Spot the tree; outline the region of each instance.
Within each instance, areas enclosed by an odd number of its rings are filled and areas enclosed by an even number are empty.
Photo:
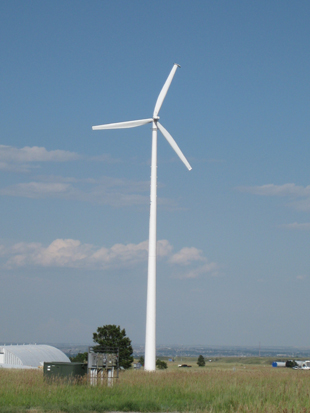
[[[159,369],[167,369],[167,363],[164,361],[157,359],[156,362],[156,367]]]
[[[69,357],[72,363],[73,362],[87,362],[88,358],[88,352],[83,352],[85,353],[78,353],[77,355],[70,357]]]
[[[203,356],[201,355],[199,355],[197,362],[197,363],[199,367],[204,367],[205,365],[205,360]]]
[[[286,361],[286,367],[288,367],[292,368],[298,365],[296,361],[294,360],[290,360]]]
[[[137,361],[142,365],[140,366],[144,366],[144,356],[140,356],[139,360]]]
[[[126,335],[125,329],[121,330],[120,326],[112,325],[105,325],[105,326],[97,328],[97,332],[93,333],[93,341],[99,345],[93,347],[95,350],[101,347],[110,347],[119,348],[119,366],[126,369],[130,368],[133,361],[133,349],[131,345],[131,341]]]

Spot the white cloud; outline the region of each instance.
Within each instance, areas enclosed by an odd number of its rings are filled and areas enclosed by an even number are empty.
[[[291,203],[292,206],[296,209],[300,211],[309,211],[310,209],[310,198],[306,198],[308,199],[298,200],[297,200]]]
[[[189,271],[179,275],[177,278],[184,279],[197,278],[201,276],[209,275],[214,276],[218,276],[219,272],[219,266],[217,263],[213,262],[206,262],[204,265],[200,266]]]
[[[178,269],[176,272],[175,278],[184,279],[196,278],[207,275],[216,276],[219,274],[219,265],[214,262],[209,262],[207,258],[203,256],[202,251],[194,247],[184,247],[178,252],[174,254],[168,259],[171,264],[176,264],[180,266],[191,266],[191,270],[185,271]]]
[[[241,192],[244,192],[262,196],[275,196],[286,197],[290,198],[289,205],[298,210],[303,211],[310,211],[310,185],[304,187],[302,186],[298,186],[293,183],[286,183],[288,184],[278,185],[270,184],[259,186],[243,186],[235,188]]]
[[[93,157],[86,157],[74,152],[62,150],[52,150],[48,151],[46,148],[34,146],[30,147],[18,148],[6,145],[0,145],[0,170],[3,170],[19,172],[26,172],[33,168],[37,168],[39,163],[44,162],[63,162],[74,161],[83,159],[91,161],[96,161],[108,163],[119,163],[120,159],[113,159],[110,154],[103,154]]]
[[[293,183],[289,183],[282,185],[278,185],[270,184],[259,186],[243,186],[236,188],[240,191],[250,193],[257,195],[266,196],[282,196],[297,197],[301,197],[310,196],[310,186],[302,187],[303,186],[298,186]]]
[[[11,255],[6,264],[9,268],[25,266],[54,267],[84,268],[95,269],[100,268],[121,267],[124,263],[131,264],[144,260],[147,255],[147,243],[143,242],[137,245],[131,244],[117,244],[109,248],[98,248],[91,244],[82,244],[79,240],[67,239],[55,239],[49,246],[45,247],[39,243],[19,243],[6,250],[6,255]]]
[[[78,183],[50,182],[37,182],[21,183],[0,189],[0,195],[5,196],[10,196],[23,197],[35,199],[58,198],[70,200],[84,201],[99,204],[109,205],[119,207],[137,205],[147,205],[149,202],[149,196],[133,192],[140,192],[139,183],[132,182],[124,180],[121,185],[118,181],[113,184],[105,185],[92,185],[90,182],[88,188],[81,188]]]
[[[301,223],[293,222],[295,223],[285,224],[281,225],[282,228],[293,230],[304,230],[309,231],[310,229],[310,223]]]
[[[109,248],[105,247],[97,247],[91,244],[82,244],[79,240],[67,239],[56,239],[51,244],[46,247],[39,243],[29,243],[21,242],[10,247],[0,246],[1,255],[6,259],[5,267],[11,269],[21,267],[62,267],[93,270],[100,269],[109,269],[128,268],[147,261],[148,255],[148,240],[137,244],[116,244]],[[193,265],[184,275],[183,273],[176,278],[196,278],[204,274],[216,275],[219,267],[216,263],[210,262],[202,256],[202,252],[194,248],[183,248],[177,253],[172,255],[173,246],[166,240],[159,240],[157,243],[157,253],[158,259],[165,260],[171,264],[177,264],[179,271],[181,267]],[[201,262],[204,264],[197,267],[197,261]]]
[[[43,198],[51,196],[54,196],[58,194],[67,195],[71,192],[73,188],[70,184],[58,183],[50,183],[32,182],[27,183],[23,183],[14,185],[0,190],[0,195],[17,196],[31,198]]]
[[[105,177],[98,179],[87,178],[79,179],[68,177],[51,176],[47,177],[37,177],[37,181],[16,184],[0,189],[0,195],[22,197],[37,199],[55,198],[69,200],[90,202],[95,204],[108,205],[116,207],[143,205],[147,206],[149,203],[149,181],[131,181],[124,179]],[[162,198],[158,198],[158,204],[170,209],[177,209],[173,200]]]
[[[184,247],[177,253],[172,255],[170,259],[170,262],[174,264],[187,265],[189,264],[193,261],[204,261],[205,259],[202,255],[202,251],[194,247],[188,248],[189,247]]]
[[[121,161],[120,159],[114,158],[109,154],[101,154],[103,155],[94,156],[89,158],[90,161],[95,161],[109,163],[120,163]]]
[[[74,152],[67,151],[61,150],[53,150],[49,151],[43,147],[36,147],[38,146],[30,147],[18,148],[10,146],[4,145],[0,145],[0,169],[5,170],[17,170],[22,171],[26,170],[30,168],[30,164],[34,162],[58,162],[73,161],[81,159],[80,155]]]
[[[42,147],[36,147],[38,146],[30,147],[25,147],[20,149],[10,146],[0,145],[0,161],[5,162],[15,162],[19,163],[30,162],[45,162],[47,161],[52,162],[61,162],[80,159],[80,155],[76,153],[62,150],[55,150],[49,151]]]
[[[157,241],[157,256],[161,258],[163,257],[167,257],[171,255],[173,248],[169,241],[165,240],[161,240]]]
[[[0,170],[3,171],[17,172],[21,172],[26,173],[24,172],[29,172],[30,169],[37,168],[37,165],[23,164],[16,163],[10,162],[4,162],[0,161]]]

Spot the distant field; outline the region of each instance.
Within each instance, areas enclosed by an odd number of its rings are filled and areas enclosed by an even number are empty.
[[[285,368],[272,368],[269,359],[259,358],[228,358],[215,360],[200,369],[196,364],[197,359],[182,358],[182,362],[194,366],[190,368],[178,369],[179,359],[174,363],[168,363],[168,370],[147,373],[142,370],[132,370],[121,373],[117,383],[111,388],[104,386],[91,387],[85,381],[76,385],[58,381],[49,384],[45,382],[41,371],[17,370],[0,369],[0,413],[27,412],[33,413],[48,412],[97,412],[110,411],[163,412],[238,412],[310,412],[310,372]]]
[[[220,367],[225,368],[225,366],[230,369],[233,364],[238,365],[250,365],[248,364],[257,365],[266,365],[270,366],[275,359],[270,357],[215,357],[211,359],[211,362],[209,362],[209,359],[205,359],[206,363],[206,368],[218,368]],[[188,364],[192,366],[192,368],[196,368],[200,370],[197,365],[197,358],[189,357],[178,357],[174,359],[174,362],[169,362],[169,357],[161,357],[161,360],[167,362],[169,369],[174,368],[178,368],[178,364]],[[280,358],[276,359],[278,361],[283,360]],[[286,359],[282,359],[285,361]]]

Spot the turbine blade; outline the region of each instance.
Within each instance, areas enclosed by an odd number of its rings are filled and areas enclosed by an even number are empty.
[[[159,129],[168,142],[188,169],[189,170],[193,169],[192,168],[182,152],[175,141],[167,130],[158,122],[157,121],[157,125]]]
[[[151,118],[149,119],[147,119],[130,121],[115,123],[106,124],[102,125],[94,126],[91,128],[94,130],[111,129],[115,129],[130,128],[141,126],[148,123],[150,123],[154,120]]]
[[[161,107],[169,88],[176,71],[179,66],[181,65],[175,64],[174,65],[162,89],[157,99],[156,104],[154,110],[153,116],[155,119],[158,115]]]

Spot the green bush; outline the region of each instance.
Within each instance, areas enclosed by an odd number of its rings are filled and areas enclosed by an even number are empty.
[[[156,362],[156,367],[159,369],[167,369],[168,365],[167,367],[167,363],[161,360],[157,359]]]
[[[79,362],[84,363],[82,362],[87,362],[88,358],[88,352],[83,352],[85,353],[78,353],[77,355],[69,357],[71,362]]]
[[[292,368],[296,366],[297,366],[297,362],[294,360],[290,360],[286,361],[286,367]]]
[[[205,360],[203,356],[201,355],[198,357],[197,364],[199,367],[204,367],[205,365]]]

